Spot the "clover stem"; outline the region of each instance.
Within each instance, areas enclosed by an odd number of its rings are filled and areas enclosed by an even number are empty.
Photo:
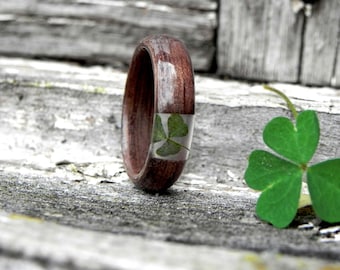
[[[312,205],[312,203],[311,198],[309,194],[302,194],[304,193],[300,194],[300,196],[298,206],[299,209],[307,206]]]
[[[297,118],[298,114],[295,107],[288,97],[282,92],[268,85],[263,85],[264,89],[271,91],[277,94],[282,98],[284,99],[284,100],[287,104],[288,109],[290,110],[295,120]]]
[[[184,148],[189,151],[191,150],[187,147],[169,138],[167,140],[179,146]]]

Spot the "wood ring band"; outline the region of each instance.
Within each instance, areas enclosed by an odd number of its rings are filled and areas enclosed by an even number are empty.
[[[157,35],[144,38],[136,48],[130,65],[124,94],[122,114],[122,154],[127,174],[137,187],[151,193],[163,192],[177,180],[183,169],[189,153],[192,135],[194,108],[194,76],[190,57],[183,43],[179,40],[166,35]]]

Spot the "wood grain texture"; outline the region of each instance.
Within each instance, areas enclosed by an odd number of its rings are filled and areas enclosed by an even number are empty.
[[[192,1],[123,1],[109,0],[105,1],[87,0],[58,1],[32,0],[25,1],[15,0],[0,2],[0,53],[7,55],[20,55],[32,57],[47,57],[77,60],[92,63],[104,63],[116,66],[127,66],[138,41],[150,34],[160,34],[167,33],[183,40],[189,48],[193,61],[194,67],[198,70],[209,71],[215,50],[214,39],[214,33],[216,26],[216,1],[206,0],[196,4]]]
[[[339,242],[320,233],[320,226],[310,230],[297,229],[298,225],[308,222],[319,223],[313,216],[305,215],[298,216],[288,230],[278,230],[256,218],[254,214],[258,194],[245,186],[243,175],[250,151],[257,148],[264,148],[261,138],[261,131],[265,123],[274,116],[289,115],[282,100],[276,96],[263,90],[260,85],[218,80],[196,76],[197,95],[196,120],[192,152],[183,175],[165,195],[149,195],[135,188],[126,175],[120,154],[121,106],[126,74],[116,70],[98,67],[84,68],[63,63],[0,58],[0,229],[0,267],[4,257],[13,265],[24,262],[40,265],[41,261],[48,265],[69,269],[84,269],[85,262],[83,256],[91,256],[98,264],[89,269],[104,269],[128,257],[130,263],[139,267],[145,261],[125,252],[142,247],[144,256],[156,257],[153,263],[160,266],[163,259],[169,258],[164,254],[153,254],[155,246],[170,251],[175,261],[182,257],[174,251],[199,253],[202,247],[204,251],[199,257],[214,269],[208,257],[220,252],[251,250],[257,253],[265,265],[269,265],[278,254],[293,254],[298,262],[306,256],[315,258],[311,267],[339,262]],[[340,98],[336,90],[328,88],[311,88],[285,84],[274,84],[285,91],[299,108],[319,110],[322,132],[320,147],[313,162],[327,158],[339,156]],[[26,217],[11,216],[1,211],[32,216],[39,219],[25,224]],[[113,254],[109,251],[117,249],[117,244],[122,253]],[[187,262],[195,269],[195,255],[191,261]],[[66,240],[65,245],[60,245],[57,239]],[[188,250],[184,251],[179,243],[184,243]],[[229,258],[221,256],[224,263]],[[73,253],[80,246],[79,254]],[[109,260],[107,256],[113,256],[114,260]]]
[[[340,45],[338,41],[337,55],[336,58],[337,60],[334,67],[334,75],[332,79],[331,80],[331,85],[333,85],[339,88],[340,82],[340,51]]]
[[[139,187],[146,191],[155,193],[163,192],[173,184],[179,177],[184,167],[186,158],[178,156],[171,159],[155,157],[149,147],[153,144],[152,135],[154,127],[154,113],[186,114],[193,115],[195,104],[194,76],[190,56],[184,44],[179,40],[167,35],[153,35],[144,38],[135,50],[128,73],[123,102],[122,115],[122,153],[126,170],[131,180]]]
[[[313,7],[311,16],[306,18],[302,12],[294,13],[289,1],[282,0],[278,1],[265,0],[257,1],[241,1],[222,0],[220,4],[220,13],[218,37],[218,69],[220,74],[237,78],[270,81],[294,82],[312,85],[322,85],[339,87],[339,56],[339,45],[340,21],[339,17],[340,5],[338,0],[319,1]]]
[[[84,230],[56,224],[22,215],[15,215],[0,211],[0,230],[5,233],[0,234],[0,247],[2,251],[0,258],[0,269],[39,270],[43,269],[66,270],[73,270],[77,269],[86,270],[113,269],[136,270],[148,270],[152,269],[165,270],[194,270],[201,269],[218,270],[227,268],[231,270],[248,269],[257,269],[256,265],[264,265],[271,269],[298,269],[302,266],[310,270],[318,270],[328,265],[328,269],[333,269],[340,264],[327,260],[323,260],[303,256],[297,257],[279,254],[275,252],[257,252],[234,250],[222,247],[212,247],[204,245],[186,245],[160,239],[151,239],[134,235],[120,235],[107,232]]]
[[[220,3],[220,11],[218,37],[218,65],[219,73],[231,76],[237,78],[259,80],[264,80],[294,82],[298,82],[299,60],[303,22],[303,17],[293,13],[290,6],[290,2],[285,0],[275,1],[266,0],[254,1],[249,0],[243,1],[222,0]]]
[[[27,162],[32,161],[33,166],[52,166],[65,159],[79,163],[85,163],[91,160],[109,160],[113,157],[120,157],[120,145],[122,96],[126,78],[125,73],[97,68],[86,69],[58,63],[36,61],[4,60],[0,62],[2,75],[2,104],[8,104],[1,110],[2,128],[2,140],[9,145],[2,145],[2,158],[19,162],[21,158]],[[247,83],[227,82],[196,76],[196,107],[195,128],[191,155],[186,172],[193,172],[211,183],[217,184],[225,181],[242,186],[242,179],[250,149],[262,148],[261,137],[261,128],[273,117],[283,113],[289,116],[284,103],[280,98],[263,90],[260,85],[248,85]],[[320,160],[331,157],[340,156],[339,139],[339,126],[340,104],[338,92],[330,88],[313,88],[283,84],[273,84],[279,89],[283,90],[299,108],[314,109],[320,112],[321,127],[325,131],[321,136],[322,142],[316,158]],[[101,141],[101,146],[97,146],[97,140]],[[44,105],[39,105],[42,99]],[[36,111],[37,106],[42,109]],[[229,173],[235,177],[228,177]]]
[[[10,56],[19,56],[39,58],[66,59],[91,64],[96,63],[107,64],[117,67],[126,68],[138,41],[150,34],[170,34],[184,41],[188,48],[193,61],[194,68],[198,71],[215,72],[215,67],[220,75],[249,80],[276,81],[340,87],[339,38],[340,27],[339,16],[340,9],[338,0],[319,0],[313,7],[311,17],[305,17],[303,12],[294,13],[289,0],[234,1],[230,0],[179,1],[161,0],[134,1],[102,0],[26,0],[13,0],[0,2],[0,54]]]
[[[340,49],[340,2],[336,0],[334,1],[318,1],[316,5],[314,5],[311,16],[306,18],[306,26],[304,35],[301,76],[301,82],[305,84],[324,85],[332,85],[338,87],[340,86],[339,71],[340,60],[338,56]]]

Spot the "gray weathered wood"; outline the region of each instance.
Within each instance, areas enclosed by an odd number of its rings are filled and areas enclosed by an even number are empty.
[[[11,61],[3,60],[1,68],[6,75],[2,80],[6,88],[1,90],[9,95],[5,100],[9,107],[0,116],[4,121],[2,139],[11,146],[1,150],[4,158],[19,157],[34,161],[33,156],[41,164],[54,164],[68,157],[69,160],[80,163],[97,158],[104,160],[113,154],[120,157],[120,129],[121,97],[125,82],[125,74],[117,71],[112,74],[110,70],[103,72],[98,69],[85,69],[73,67],[68,65],[39,62]],[[251,148],[262,147],[260,130],[270,118],[285,112],[286,107],[282,100],[274,95],[265,93],[260,85],[250,86],[246,83],[226,82],[196,77],[197,91],[197,114],[192,156],[196,161],[189,162],[190,170],[204,175],[210,181],[215,182],[216,178],[223,182],[230,172],[240,178],[247,163],[247,157]],[[339,140],[339,110],[340,106],[338,93],[330,88],[306,88],[298,86],[276,84],[280,89],[284,89],[296,104],[306,109],[311,108],[321,112],[320,118],[324,133],[320,150],[317,159],[323,159],[330,156],[340,156],[340,150],[336,144]],[[24,89],[36,89],[25,99]],[[42,95],[45,104],[40,110],[36,111],[42,99]],[[22,107],[19,112],[12,107],[17,105],[19,101]],[[97,142],[98,138],[103,145],[98,148]],[[44,142],[36,144],[31,141],[37,142],[43,138]],[[59,141],[57,150],[55,148],[55,141]],[[214,119],[205,116],[208,115],[215,115]],[[246,113],[242,111],[243,106],[247,108]],[[37,129],[42,131],[37,134]],[[68,143],[62,143],[65,139]],[[209,169],[205,168],[209,163]]]
[[[14,0],[12,1],[0,1],[0,53],[7,55],[22,55],[32,57],[46,57],[70,59],[92,63],[105,63],[117,66],[126,66],[129,62],[134,49],[139,40],[150,34],[166,33],[182,39],[186,44],[191,54],[194,66],[198,70],[209,71],[215,51],[214,36],[216,25],[216,1],[212,0],[200,1],[198,5],[191,0],[183,1],[151,1],[81,0],[63,1],[29,0],[25,1]]]
[[[301,76],[302,83],[306,84],[327,85],[340,86],[340,79],[339,75],[336,75],[336,66],[339,65],[340,60],[338,56],[340,49],[340,1],[337,0],[319,1],[313,8],[311,17],[306,18],[306,25],[303,44],[303,52]]]
[[[282,0],[278,1],[265,0],[257,1],[242,1],[222,0],[220,4],[220,15],[218,37],[218,66],[220,74],[245,79],[296,82],[313,85],[330,85],[339,87],[339,72],[337,66],[340,60],[337,56],[339,50],[340,16],[340,2],[336,0],[319,1],[313,7],[311,16],[305,17],[302,12],[294,13],[289,1]]]
[[[165,195],[150,195],[135,189],[125,174],[120,153],[120,114],[122,97],[126,74],[115,70],[96,67],[84,68],[62,63],[0,58],[0,207],[3,211],[31,216],[48,221],[37,224],[25,217],[0,213],[0,267],[3,260],[13,267],[25,262],[35,267],[52,266],[56,269],[85,269],[89,256],[98,266],[87,265],[88,269],[141,269],[146,262],[141,258],[126,253],[143,248],[142,255],[153,257],[153,251],[159,247],[169,252],[173,258],[158,253],[153,265],[166,268],[161,259],[170,260],[169,264],[182,261],[182,252],[188,253],[185,268],[196,268],[198,262],[205,262],[208,270],[214,267],[210,255],[217,258],[216,269],[220,269],[221,259],[236,261],[231,267],[244,264],[237,259],[244,253],[230,254],[230,249],[243,249],[256,251],[264,265],[270,265],[277,254],[284,254],[283,265],[291,259],[287,254],[298,256],[311,267],[328,266],[328,260],[339,261],[340,242],[334,236],[321,235],[321,226],[313,216],[300,214],[288,230],[278,230],[256,218],[254,210],[258,194],[245,186],[243,177],[248,155],[253,148],[265,148],[261,142],[261,128],[271,117],[288,113],[282,101],[274,95],[262,90],[260,85],[252,85],[231,81],[223,81],[197,76],[197,116],[191,157],[181,179]],[[289,94],[296,106],[318,110],[323,131],[319,150],[314,161],[339,156],[340,98],[337,91],[329,88],[308,88],[295,85],[275,84]],[[297,229],[298,225],[311,221],[316,225],[310,230]],[[118,263],[127,259],[132,263],[124,266]],[[304,256],[318,258],[309,262]],[[67,229],[49,222],[67,225]],[[197,262],[193,254],[201,254]],[[295,266],[300,259],[290,261]],[[186,249],[177,243],[186,243]],[[77,246],[80,250],[77,258]]]
[[[340,83],[340,59],[339,61],[340,57],[340,45],[338,42],[337,55],[337,59],[334,71],[334,76],[331,80],[331,85],[337,86],[338,87]]]
[[[277,1],[266,0],[254,1],[250,0],[242,1],[222,0],[220,3],[220,11],[218,37],[218,63],[219,73],[231,76],[232,77],[246,79],[297,82],[298,78],[301,38],[303,27],[303,18],[301,14],[297,15],[293,13],[290,5],[290,1],[283,0]]]
[[[138,41],[149,34],[167,33],[183,40],[188,47],[196,70],[203,71],[214,71],[215,64],[220,75],[249,80],[277,81],[340,87],[339,44],[340,23],[339,19],[340,5],[338,0],[320,0],[314,5],[310,17],[306,17],[302,11],[295,14],[289,0],[232,1],[232,0],[177,1],[166,0],[156,1],[80,0],[36,0],[12,0],[0,2],[0,54],[9,56],[42,57],[73,60],[88,63],[96,63],[109,64],[118,67],[126,67]],[[217,23],[217,11],[220,15]]]
[[[279,255],[274,251],[259,253],[244,251],[237,251],[225,248],[217,247],[212,248],[204,245],[186,245],[158,240],[147,239],[137,236],[130,236],[84,230],[63,226],[37,219],[33,219],[25,216],[9,214],[0,211],[0,230],[7,233],[0,233],[0,247],[3,251],[0,256],[0,268],[17,270],[66,269],[93,269],[133,269],[146,270],[153,269],[174,270],[205,269],[210,270],[227,268],[231,270],[242,269],[257,269],[261,266],[270,269],[300,269],[303,264],[304,269],[316,270],[327,266],[331,269],[335,269],[336,263],[315,258],[301,257],[297,260],[294,256]]]

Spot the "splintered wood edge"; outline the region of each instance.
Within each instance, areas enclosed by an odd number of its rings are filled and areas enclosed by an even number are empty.
[[[52,86],[62,88],[66,87],[72,90],[84,91],[84,85],[90,82],[101,82],[109,84],[105,88],[104,94],[115,95],[123,95],[127,75],[125,72],[107,67],[94,66],[92,67],[81,67],[73,64],[50,61],[29,60],[25,59],[0,57],[0,74],[3,74],[0,82],[11,80],[5,75],[12,76],[20,76],[24,70],[26,76],[32,76],[36,79],[43,71]],[[261,83],[251,83],[229,80],[223,80],[200,75],[195,75],[196,98],[196,102],[219,105],[230,107],[250,107],[287,108],[285,102],[278,96],[264,89]],[[335,114],[340,114],[340,89],[325,87],[310,87],[299,85],[284,83],[271,83],[270,85],[285,93],[292,101],[299,110],[304,110],[311,109],[320,112]],[[70,83],[66,80],[71,78],[80,81],[84,81],[84,84],[76,83]],[[55,74],[62,74],[63,81],[56,79]],[[95,89],[95,85],[87,85],[87,90]]]

